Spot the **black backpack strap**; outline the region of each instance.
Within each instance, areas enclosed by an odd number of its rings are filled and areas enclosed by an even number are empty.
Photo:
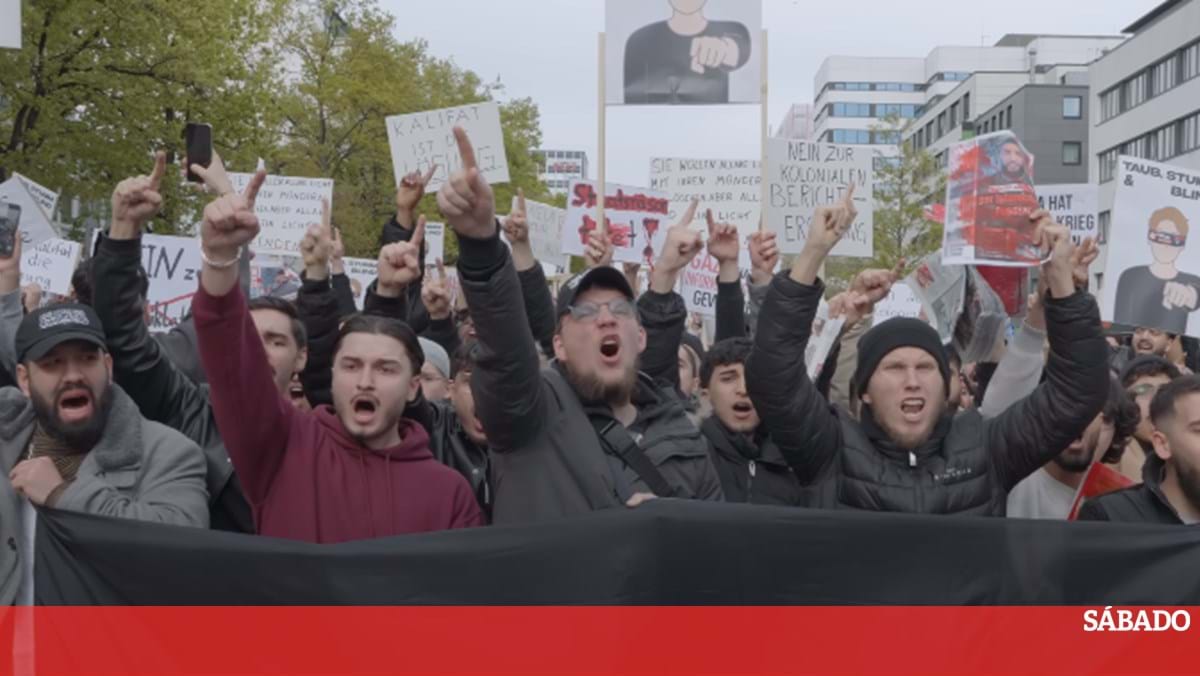
[[[589,416],[589,420],[594,428],[601,446],[605,452],[620,459],[640,477],[657,497],[672,497],[674,490],[623,425],[614,419],[600,416]]]

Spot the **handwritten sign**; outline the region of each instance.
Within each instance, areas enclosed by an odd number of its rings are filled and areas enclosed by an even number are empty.
[[[1038,207],[1049,211],[1054,220],[1070,229],[1073,241],[1077,246],[1086,238],[1098,239],[1098,227],[1097,186],[1086,184],[1061,184],[1057,185],[1036,186]]]
[[[747,242],[758,228],[761,214],[761,166],[759,160],[731,160],[709,159],[655,158],[651,160],[650,185],[652,189],[664,191],[670,195],[669,223],[675,224],[681,218],[693,199],[699,199],[699,211],[696,219],[692,224],[693,229],[704,231],[705,226],[704,211],[711,209],[717,223],[729,223],[737,226],[742,242],[739,265],[743,269],[750,269],[750,262]]]
[[[565,267],[565,260],[563,254],[563,225],[567,214],[566,210],[531,200],[526,200],[526,213],[529,230],[530,243],[535,257],[541,262],[557,267]],[[516,198],[514,197],[513,210],[516,210]]]
[[[192,299],[198,287],[201,264],[199,240],[195,238],[157,235],[142,235],[142,265],[150,281],[147,303],[148,326],[151,331],[166,331],[176,326],[190,315]]]
[[[32,247],[59,236],[51,221],[51,215],[58,199],[58,195],[22,175],[14,173],[10,179],[0,184],[0,202],[17,205],[21,208],[19,224],[23,246]]]
[[[854,202],[859,214],[842,240],[832,251],[834,256],[873,257],[873,157],[870,147],[827,144],[777,138],[768,140],[767,165],[769,197],[767,227],[777,233],[781,254],[796,254],[802,250],[807,237],[811,219],[817,207],[833,204],[842,198],[844,190],[853,182],[856,186]]]
[[[922,305],[920,300],[906,283],[897,283],[892,286],[890,293],[875,306],[873,325],[877,325],[892,318],[899,317],[918,318],[922,313]]]
[[[71,290],[71,279],[81,251],[81,244],[57,238],[52,238],[23,251],[21,261],[21,285],[37,284],[43,291],[66,296]]]
[[[377,276],[378,271],[377,260],[356,258],[344,258],[343,261],[346,274],[349,278],[356,306],[361,311],[363,307],[366,291]]]
[[[309,226],[320,223],[322,216],[322,200],[329,200],[332,209],[333,179],[276,176],[268,176],[257,197],[255,211],[260,220],[261,232],[252,245],[256,253],[298,257],[300,253],[300,244]],[[253,174],[231,173],[230,178],[236,191],[242,192]]]
[[[652,264],[663,246],[668,228],[669,196],[664,192],[623,185],[607,184],[605,216],[608,232],[614,244],[614,261],[621,262]],[[563,252],[583,257],[589,233],[597,228],[597,189],[594,181],[573,181],[570,186],[567,213],[562,232]]]
[[[439,259],[444,260],[445,254],[445,225],[442,223],[433,223],[427,222],[425,230],[425,247],[426,251],[425,264],[429,266],[434,266]]]
[[[484,179],[493,184],[509,182],[510,178],[498,106],[496,102],[491,101],[463,106],[388,117],[386,124],[396,183],[414,171],[423,173],[436,163],[438,167],[426,188],[426,193],[431,194],[441,187],[451,173],[461,168],[461,160],[453,132],[455,126],[461,126],[471,139],[479,169]]]

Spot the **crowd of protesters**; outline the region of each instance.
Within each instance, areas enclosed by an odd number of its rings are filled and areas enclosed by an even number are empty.
[[[437,192],[437,207],[459,240],[458,274],[466,307],[454,308],[443,270],[425,269],[424,220],[415,213],[431,174],[406,176],[396,192],[396,214],[381,230],[377,277],[358,312],[328,211],[304,238],[302,285],[294,301],[248,295],[248,260],[260,225],[253,206],[266,174],[260,170],[241,193],[235,191],[218,156],[209,167],[192,167],[213,195],[198,230],[203,264],[190,318],[167,334],[151,334],[143,318],[149,283],[141,265],[141,233],[161,207],[166,158],[159,153],[152,173],[116,185],[111,224],[75,276],[73,297],[41,307],[20,286],[20,253],[0,259],[0,417],[0,534],[0,605],[31,602],[33,538],[40,505],[112,517],[329,543],[439,530],[537,522],[673,499],[949,515],[1065,519],[1089,470],[1101,463],[1136,484],[1084,502],[1080,519],[1175,524],[1200,523],[1200,382],[1196,341],[1143,327],[1127,336],[1106,328],[1087,285],[1094,245],[1075,246],[1068,230],[1040,210],[1031,215],[1046,260],[1027,314],[993,361],[965,364],[926,321],[899,317],[873,325],[872,312],[900,278],[901,269],[864,271],[828,303],[832,314],[847,321],[815,383],[803,361],[825,287],[818,273],[855,218],[851,185],[840,202],[816,209],[803,251],[782,271],[774,235],[760,232],[747,241],[752,270],[743,289],[738,230],[707,215],[707,238],[690,226],[697,204],[673,227],[640,295],[636,275],[612,267],[612,245],[601,232],[591,234],[585,269],[553,292],[530,244],[523,197],[501,223],[465,132],[455,129],[462,164]],[[690,330],[684,299],[675,291],[679,274],[704,250],[719,263],[715,340],[707,345]]]

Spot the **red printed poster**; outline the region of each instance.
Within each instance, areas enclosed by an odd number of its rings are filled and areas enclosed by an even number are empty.
[[[1122,474],[1099,462],[1094,462],[1089,469],[1077,493],[1068,516],[1068,520],[1076,520],[1081,506],[1088,499],[1131,486],[1135,483]]]
[[[652,265],[664,245],[667,229],[673,224],[668,222],[670,202],[669,194],[643,188],[612,184],[608,184],[605,199],[605,218],[614,249],[614,261]],[[583,257],[589,234],[598,228],[598,195],[595,181],[573,181],[570,186],[566,216],[562,231],[563,253]]]
[[[1010,316],[1020,315],[1025,312],[1031,288],[1030,284],[1029,273],[1026,269],[990,266],[980,266],[976,269],[1004,304],[1005,312]]]
[[[1025,267],[1039,264],[1044,256],[1034,240],[1036,226],[1028,216],[1038,208],[1033,172],[1034,158],[1011,132],[1003,131],[978,137],[951,147],[950,153],[943,248],[943,263],[956,264]]]

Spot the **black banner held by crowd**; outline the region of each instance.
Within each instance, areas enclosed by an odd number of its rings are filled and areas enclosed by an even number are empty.
[[[1200,602],[1200,530],[1182,527],[841,512],[658,500],[633,510],[612,510],[569,521],[517,527],[494,527],[331,545],[319,545],[44,510],[38,520],[35,588],[39,605],[547,605],[570,604],[605,605],[844,605],[1192,605]]]

